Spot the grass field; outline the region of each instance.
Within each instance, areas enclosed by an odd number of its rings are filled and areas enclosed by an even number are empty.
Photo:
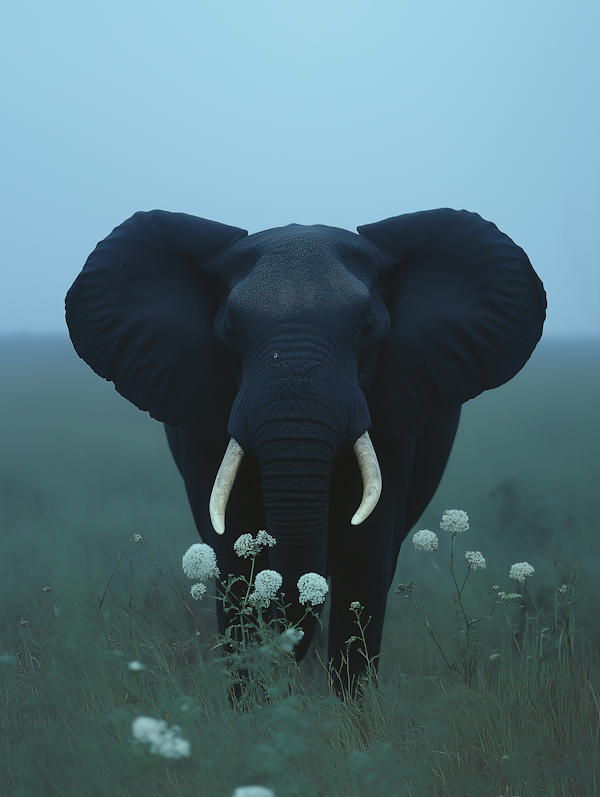
[[[491,617],[470,627],[468,640],[447,565],[436,553],[415,549],[408,538],[400,557],[396,583],[415,582],[413,593],[452,669],[448,668],[432,636],[406,596],[391,594],[381,659],[379,692],[368,688],[362,701],[341,702],[330,695],[323,665],[324,631],[299,670],[289,664],[275,674],[270,698],[243,711],[230,701],[223,666],[139,543],[129,547],[111,583],[100,612],[97,605],[119,557],[134,534],[140,534],[167,579],[182,596],[190,586],[181,569],[181,556],[197,538],[182,484],[168,451],[162,427],[134,408],[78,360],[65,339],[3,339],[0,344],[0,793],[7,797],[153,795],[230,797],[236,788],[260,783],[279,797],[385,795],[517,797],[600,794],[600,592],[599,488],[600,484],[600,342],[544,341],[524,371],[509,384],[468,404],[443,483],[418,526],[440,534],[440,552],[448,556],[451,541],[438,527],[443,510],[456,507],[468,511],[471,529],[456,538],[457,562],[466,550],[482,551],[487,568],[472,572],[462,597],[467,618],[488,613],[499,591],[523,593],[523,599],[497,605]],[[171,760],[132,740],[132,720],[141,715],[164,720],[189,744],[190,755]],[[207,635],[215,634],[212,600],[208,597],[193,607]],[[536,569],[524,585],[507,579],[511,564],[526,561]],[[129,669],[130,661],[140,661],[142,670]]]

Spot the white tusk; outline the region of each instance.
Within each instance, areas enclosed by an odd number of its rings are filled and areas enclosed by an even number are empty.
[[[222,535],[225,530],[225,512],[227,504],[244,452],[237,442],[231,438],[215,480],[209,503],[209,509],[211,522],[216,533]]]
[[[351,521],[352,525],[359,525],[369,516],[377,504],[381,493],[382,485],[381,473],[377,457],[368,433],[367,431],[354,443],[354,449],[361,473],[363,484],[363,494],[361,503]]]

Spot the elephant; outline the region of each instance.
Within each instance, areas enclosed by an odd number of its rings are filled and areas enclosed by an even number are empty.
[[[330,583],[329,660],[343,687],[361,680],[368,662],[378,661],[387,599],[402,542],[423,513],[439,485],[452,448],[463,403],[510,380],[524,366],[541,337],[546,308],[545,291],[525,252],[489,221],[470,211],[445,208],[403,214],[356,228],[358,233],[323,225],[289,225],[255,233],[191,215],[157,210],[136,213],[98,244],[66,296],[66,319],[74,348],[98,375],[113,382],[118,393],[165,425],[169,446],[184,483],[200,539],[214,548],[222,579],[229,574],[248,574],[249,561],[235,555],[233,545],[240,535],[264,528],[277,544],[259,553],[257,569],[272,568],[282,576],[288,621],[301,625],[304,635],[295,650],[298,661],[307,653],[317,618],[300,604],[296,586],[300,575],[316,572]],[[356,639],[355,610],[361,605],[365,642]],[[217,600],[218,628],[224,633],[229,617]]]

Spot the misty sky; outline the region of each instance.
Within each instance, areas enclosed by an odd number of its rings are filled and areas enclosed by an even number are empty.
[[[526,250],[550,297],[546,335],[600,335],[600,3],[596,0],[477,0],[295,0],[52,0],[2,0],[0,7],[0,139],[1,143],[0,332],[65,332],[63,296],[97,242],[135,211],[156,208],[189,213],[255,231],[294,222],[350,228],[403,213],[444,206],[472,210],[491,220]]]

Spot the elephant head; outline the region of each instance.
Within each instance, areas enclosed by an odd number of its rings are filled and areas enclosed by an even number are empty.
[[[387,592],[401,541],[435,492],[449,453],[462,403],[507,381],[523,367],[540,338],[545,312],[545,293],[524,252],[493,224],[470,212],[441,209],[399,216],[358,228],[358,234],[332,227],[291,225],[248,235],[246,231],[188,215],[158,211],[136,214],[99,243],[66,297],[67,320],[75,350],[101,376],[112,381],[123,396],[167,425],[171,447],[184,478],[200,535],[216,547],[222,570],[234,561],[226,554],[244,528],[243,504],[255,509],[278,544],[270,551],[270,565],[281,574],[293,621],[302,611],[293,597],[298,578],[307,571],[332,576],[332,624],[349,637],[345,618],[352,589],[339,570],[367,566],[367,586],[358,591],[372,618],[370,653],[378,652]],[[242,455],[236,507],[224,512]],[[332,657],[345,640],[336,638]]]

